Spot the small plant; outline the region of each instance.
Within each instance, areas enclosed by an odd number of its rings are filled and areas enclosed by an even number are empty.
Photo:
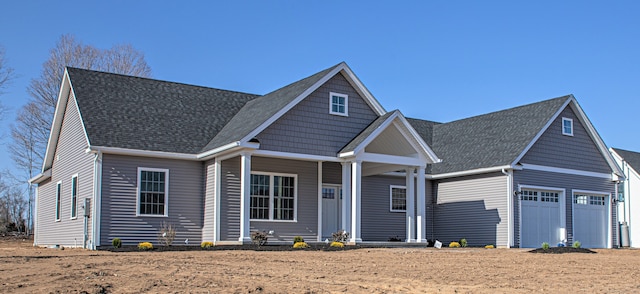
[[[387,240],[390,242],[401,242],[402,240],[397,236],[393,237],[391,237]]]
[[[142,242],[138,244],[138,249],[141,250],[152,250],[153,248],[153,247],[152,243],[148,242]]]
[[[115,248],[120,248],[122,246],[122,242],[120,238],[114,238],[112,241],[112,246]]]
[[[203,241],[201,244],[201,248],[205,249],[213,247],[213,242],[209,241]]]
[[[345,243],[334,241],[330,243],[330,247],[333,247],[342,248],[346,245],[343,244]]]
[[[488,245],[487,245],[483,248],[489,249],[493,249],[496,247],[494,245],[490,244]]]
[[[302,236],[295,236],[293,240],[294,245],[295,243],[304,242],[304,240]]]
[[[158,242],[164,246],[170,246],[173,242],[175,238],[176,234],[176,231],[173,225],[169,223],[163,222],[158,233]]]
[[[543,250],[547,250],[551,247],[550,246],[548,242],[543,242],[542,244],[542,248]]]
[[[572,247],[577,249],[581,248],[581,242],[579,241],[574,241],[572,245]]]
[[[264,245],[266,244],[268,239],[268,235],[266,232],[260,231],[255,231],[251,232],[251,237],[252,243],[257,245],[260,246]]]
[[[463,239],[460,239],[459,243],[461,247],[467,247],[468,243],[467,245],[467,240],[465,238],[461,238]]]
[[[450,243],[449,246],[451,248],[457,248],[461,247],[460,243],[454,241]]]
[[[296,242],[293,246],[293,248],[299,249],[311,247],[305,242]]]
[[[332,241],[345,243],[348,239],[349,237],[349,233],[344,231],[345,230],[340,230],[332,234],[332,239],[334,240]]]

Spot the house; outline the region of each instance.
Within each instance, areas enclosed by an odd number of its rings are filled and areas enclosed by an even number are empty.
[[[624,246],[628,246],[636,248],[640,247],[640,220],[636,219],[640,208],[640,202],[637,200],[640,199],[640,175],[637,170],[640,170],[640,153],[617,148],[610,148],[610,152],[623,171],[626,179],[618,188],[618,193],[622,196],[618,205],[618,218],[623,229],[625,225],[627,230],[621,229],[621,243],[626,238],[629,244],[621,244]]]
[[[42,173],[30,180],[37,185],[34,245],[58,245],[92,248],[109,245],[115,237],[127,244],[156,240],[159,226],[164,222],[177,226],[176,241],[189,239],[192,245],[206,240],[221,244],[249,243],[251,231],[270,232],[269,243],[288,242],[298,235],[309,241],[323,241],[340,229],[350,232],[350,243],[383,242],[398,238],[411,243],[436,239],[447,242],[466,237],[470,245],[494,244],[504,247],[539,247],[541,242],[557,243],[578,240],[591,247],[612,247],[618,240],[613,227],[617,219],[610,201],[621,173],[602,140],[572,95],[443,124],[430,121],[405,118],[399,110],[386,111],[344,62],[262,96],[257,95],[72,68],[65,70]],[[598,219],[592,219],[591,208],[598,210]]]

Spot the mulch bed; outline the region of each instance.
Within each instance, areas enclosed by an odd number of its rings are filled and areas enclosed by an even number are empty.
[[[553,254],[574,253],[598,253],[596,252],[586,248],[561,247],[551,247],[547,249],[539,248],[528,251],[528,252],[532,253]]]
[[[260,246],[252,244],[248,244],[246,245],[220,245],[207,248],[202,248],[198,245],[190,246],[183,245],[179,246],[156,246],[152,249],[147,251],[208,251],[231,250],[271,251],[341,251],[365,248],[372,248],[372,246],[364,246],[360,245],[340,247],[333,247],[323,244],[309,244],[310,247],[306,248],[295,248],[291,245],[266,245]],[[113,252],[135,252],[144,251],[146,250],[141,250],[135,245],[124,245],[119,248],[114,248],[110,246],[102,246],[97,249]]]

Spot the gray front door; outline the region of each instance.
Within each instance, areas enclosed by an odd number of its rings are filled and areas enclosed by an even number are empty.
[[[331,239],[332,233],[337,232],[339,227],[339,223],[340,215],[339,211],[340,205],[340,187],[331,185],[323,185],[322,192],[322,239],[327,239],[325,238]]]

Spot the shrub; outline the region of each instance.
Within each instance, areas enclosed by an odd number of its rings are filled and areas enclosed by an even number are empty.
[[[208,248],[213,247],[213,242],[209,241],[205,241],[201,243],[201,248],[206,248],[204,249]]]
[[[304,240],[302,236],[295,236],[293,240],[294,245],[295,243],[304,242]]]
[[[176,231],[172,224],[168,224],[165,222],[163,222],[158,233],[158,242],[164,246],[170,246],[173,242],[175,238],[176,234]]]
[[[579,241],[574,241],[572,245],[572,247],[577,249],[580,248],[581,248],[581,242]]]
[[[487,245],[483,248],[489,249],[493,249],[496,247],[494,245],[490,244],[488,245]]]
[[[387,240],[390,242],[401,242],[402,240],[397,236],[393,237],[391,237]]]
[[[330,243],[330,247],[333,247],[342,248],[346,245],[343,244],[345,243],[334,241]]]
[[[296,242],[293,246],[293,248],[299,249],[304,248],[306,248],[311,247],[305,242]]]
[[[251,237],[252,243],[257,244],[255,245],[261,246],[266,244],[268,239],[268,234],[265,232],[258,231],[255,231],[251,232]]]
[[[345,230],[340,230],[332,234],[332,237],[333,241],[337,242],[341,242],[343,243],[347,241],[349,237],[349,233],[344,231]]]
[[[461,247],[467,247],[467,240],[465,238],[461,238],[463,239],[460,239],[459,243]]]
[[[454,241],[450,243],[449,246],[451,248],[456,248],[461,247],[460,243]]]
[[[542,244],[542,248],[543,250],[547,250],[551,247],[550,246],[548,242],[543,242]]]
[[[153,249],[153,247],[152,243],[148,242],[142,242],[138,244],[138,249],[143,250],[149,250]]]
[[[122,246],[122,242],[120,238],[114,238],[112,241],[112,246],[115,248],[120,248]]]

